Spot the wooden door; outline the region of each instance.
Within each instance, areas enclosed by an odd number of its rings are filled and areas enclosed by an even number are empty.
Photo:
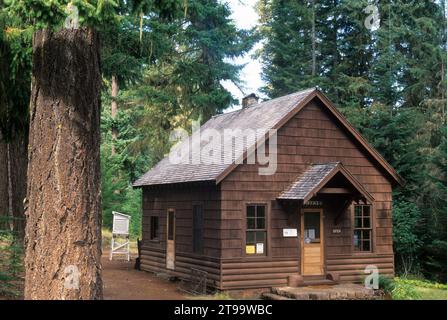
[[[324,274],[323,229],[322,210],[304,210],[301,216],[301,223],[302,265],[302,275],[322,275]]]
[[[169,209],[167,213],[167,234],[166,232],[167,237],[166,246],[166,268],[169,269],[174,270],[175,268],[175,212],[173,209]]]

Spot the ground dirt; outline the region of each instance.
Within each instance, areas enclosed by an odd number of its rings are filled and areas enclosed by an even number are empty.
[[[134,269],[135,259],[133,259],[129,262],[120,258],[115,258],[110,262],[106,253],[102,259],[103,273],[104,295],[104,300],[176,300],[193,299],[193,296],[183,293],[178,290],[178,283],[172,282],[166,279],[159,278],[154,274]]]

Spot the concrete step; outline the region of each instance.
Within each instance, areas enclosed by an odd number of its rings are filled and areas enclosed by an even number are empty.
[[[261,297],[264,300],[295,300],[290,298],[289,298],[285,296],[278,295],[273,293],[266,292],[262,294]]]

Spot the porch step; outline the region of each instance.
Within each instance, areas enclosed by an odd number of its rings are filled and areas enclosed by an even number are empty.
[[[266,292],[262,294],[261,297],[264,300],[295,300],[293,299],[289,298],[285,296],[274,294],[276,293]]]
[[[303,275],[303,279],[306,280],[315,280],[326,279],[326,276],[324,275]]]
[[[315,279],[311,280],[304,280],[302,287],[303,286],[315,286],[330,285],[334,285],[335,283],[334,281],[327,279]]]
[[[337,283],[332,280],[328,279],[327,280],[326,276],[321,275],[318,275],[314,276],[304,276],[303,279],[303,284],[299,287],[308,286],[314,286],[329,285],[333,285]]]

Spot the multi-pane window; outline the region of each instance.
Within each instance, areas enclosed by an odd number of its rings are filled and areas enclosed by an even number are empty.
[[[203,218],[204,220],[203,213],[203,206],[201,205],[193,205],[193,252],[198,254],[202,254],[203,252]]]
[[[247,255],[266,255],[266,205],[247,205],[246,210],[246,249],[245,251]]]
[[[371,211],[371,205],[354,205],[354,233],[353,237],[354,249],[357,251],[367,251],[367,252],[372,250],[372,234]]]
[[[150,219],[150,239],[153,240],[158,240],[159,238],[159,217],[157,216],[151,216]]]

